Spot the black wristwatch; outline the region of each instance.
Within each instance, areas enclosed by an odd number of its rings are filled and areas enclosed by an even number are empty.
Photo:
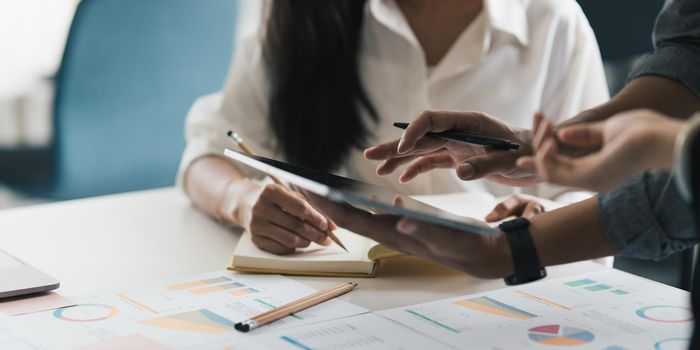
[[[530,222],[526,219],[521,217],[510,221],[504,222],[498,226],[506,236],[511,249],[511,253],[514,267],[514,275],[504,278],[506,285],[516,285],[535,281],[544,278],[547,274],[545,269],[541,266],[538,255],[529,230]]]

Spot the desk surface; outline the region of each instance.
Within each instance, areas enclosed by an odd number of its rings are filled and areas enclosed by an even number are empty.
[[[240,234],[236,229],[221,225],[196,210],[185,196],[173,188],[161,189],[11,209],[0,211],[0,248],[57,278],[61,281],[60,295],[83,294],[148,283],[180,276],[224,269]],[[342,298],[358,305],[374,310],[407,305],[504,287],[502,280],[484,280],[471,277],[437,264],[412,258],[384,261],[376,278],[358,279],[360,287]],[[548,268],[550,278],[554,278],[604,269],[602,265],[591,262],[581,262]],[[292,277],[296,280],[318,289],[326,288],[348,278]]]

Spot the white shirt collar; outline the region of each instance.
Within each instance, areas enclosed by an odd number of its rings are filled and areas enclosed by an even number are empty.
[[[526,0],[484,0],[484,10],[487,16],[487,24],[489,29],[499,31],[513,36],[521,45],[525,46],[529,44],[528,35],[528,27],[526,11]],[[369,6],[370,12],[377,20],[388,28],[397,33],[413,44],[418,45],[417,40],[400,9],[394,0],[370,0]]]
[[[516,38],[521,45],[527,46],[529,42],[529,37],[527,15],[527,7],[526,0],[484,0],[485,10],[487,10],[489,26],[493,29],[509,34]]]

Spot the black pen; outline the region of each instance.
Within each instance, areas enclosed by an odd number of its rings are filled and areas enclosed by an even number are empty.
[[[478,135],[456,131],[446,131],[438,133],[428,132],[426,135],[439,138],[446,140],[479,145],[490,147],[497,150],[501,150],[518,149],[520,145],[504,139]],[[393,125],[398,128],[405,129],[409,126],[409,123],[399,122],[394,122]]]

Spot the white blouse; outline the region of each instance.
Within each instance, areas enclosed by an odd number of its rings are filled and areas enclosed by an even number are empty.
[[[391,126],[394,121],[409,122],[426,109],[470,110],[481,111],[521,127],[530,127],[533,113],[540,110],[555,121],[562,121],[603,102],[609,98],[601,59],[594,35],[578,4],[573,0],[484,0],[484,11],[461,34],[442,60],[428,69],[423,51],[401,11],[393,0],[367,0],[361,36],[360,73],[365,88],[380,117],[379,122],[368,141],[372,145],[398,138],[402,131]],[[259,155],[283,159],[276,151],[276,141],[267,122],[268,83],[262,58],[260,35],[254,35],[241,40],[237,47],[224,91],[199,98],[190,110],[186,123],[187,146],[183,155],[178,181],[182,184],[182,175],[192,161],[204,155],[222,155],[224,148],[235,148],[225,133],[234,128]],[[489,191],[498,197],[520,191],[551,198],[561,193],[563,189],[548,185],[539,185],[526,189],[516,189],[480,180],[467,182],[458,179],[453,170],[439,170],[422,175],[404,186],[397,181],[399,171],[389,177],[377,177],[374,172],[378,163],[364,159],[361,149],[352,152],[342,169],[342,174],[411,194],[429,194],[471,190]]]

